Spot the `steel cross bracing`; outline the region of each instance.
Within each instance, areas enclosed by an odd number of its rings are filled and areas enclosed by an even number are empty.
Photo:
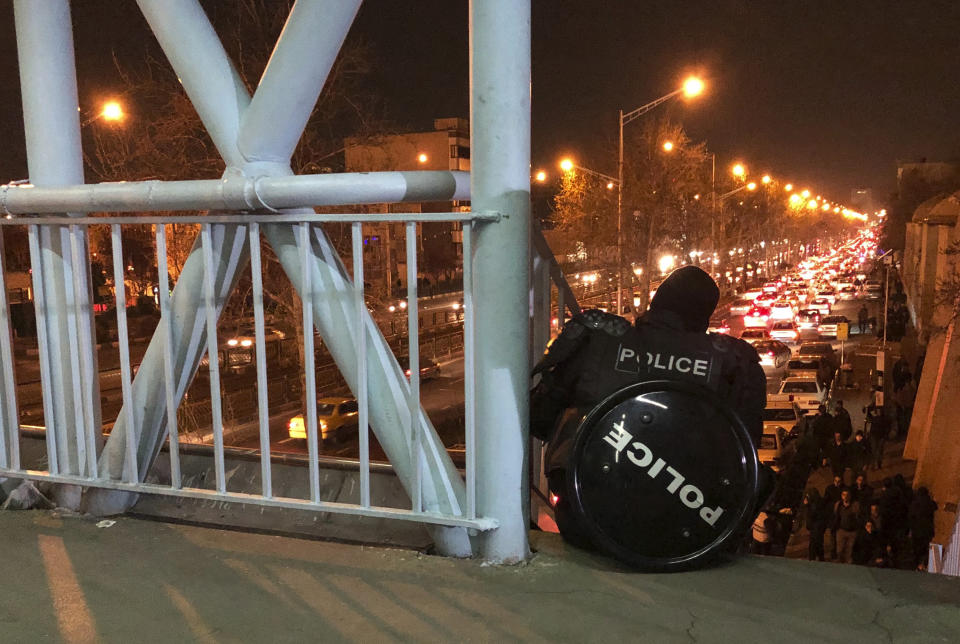
[[[86,252],[86,222],[45,218],[30,227],[45,406],[61,400],[47,413],[51,479],[90,486],[84,506],[93,513],[123,511],[134,501],[129,492],[160,491],[142,482],[175,419],[175,409],[206,351],[216,348],[215,323],[243,267],[259,260],[255,242],[264,235],[304,302],[307,337],[315,325],[360,404],[412,501],[411,517],[431,524],[439,551],[460,556],[477,553],[493,561],[514,561],[527,557],[525,491],[528,316],[530,6],[526,0],[474,0],[470,8],[472,159],[471,193],[476,221],[502,216],[496,224],[464,224],[465,305],[471,309],[465,334],[485,350],[466,354],[468,441],[473,433],[474,417],[484,433],[475,454],[468,454],[468,486],[459,476],[416,397],[417,381],[408,384],[365,306],[344,265],[307,206],[330,203],[331,192],[342,203],[464,200],[453,173],[425,180],[431,189],[413,189],[418,173],[398,173],[325,187],[321,178],[291,177],[290,158],[361,2],[357,0],[297,0],[253,97],[248,94],[197,0],[138,0],[139,6],[226,164],[220,196],[208,194],[213,186],[154,184],[139,195],[125,194],[117,211],[150,210],[151,198],[165,191],[185,209],[205,209],[204,200],[222,198],[229,209],[274,208],[264,192],[299,192],[304,207],[282,208],[282,218],[237,222],[225,217],[208,217],[170,298],[161,303],[163,315],[104,448],[88,441],[99,425],[88,277],[75,258]],[[83,185],[69,6],[67,0],[14,0],[31,181],[39,204],[45,193],[64,212],[85,212],[112,188]],[[377,514],[366,493],[360,506],[347,509],[318,502],[315,483],[309,504],[321,510]],[[32,197],[8,188],[1,196],[5,207],[30,210]],[[17,401],[7,390],[1,412],[7,438],[16,434],[9,422]],[[18,472],[14,445],[2,443],[4,474]],[[220,444],[214,495],[227,496]],[[9,346],[0,340],[0,359],[11,365]],[[271,503],[268,487],[252,502]],[[311,428],[311,461],[316,461],[315,428]],[[488,529],[471,539],[464,527]],[[258,339],[263,335],[262,315],[255,316]],[[116,250],[121,222],[112,225]],[[157,251],[166,246],[158,225]],[[411,363],[416,364],[416,346],[411,342]],[[416,279],[408,296],[416,302]]]

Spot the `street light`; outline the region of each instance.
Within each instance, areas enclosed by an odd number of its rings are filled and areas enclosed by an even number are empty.
[[[621,109],[619,110],[618,131],[618,171],[616,183],[618,189],[617,202],[617,261],[618,265],[617,276],[617,311],[618,315],[622,314],[623,286],[623,259],[622,214],[623,180],[624,150],[623,129],[626,124],[636,119],[660,105],[681,94],[688,98],[694,98],[702,94],[705,88],[705,84],[703,80],[696,77],[688,77],[683,83],[681,87],[669,93],[626,113]]]
[[[674,143],[671,141],[668,141],[664,142],[662,147],[665,152],[671,152],[674,148]]]
[[[739,179],[743,179],[746,174],[746,169],[743,164],[737,163],[731,168],[731,172],[733,176]]]
[[[559,166],[564,172],[569,173],[578,170],[601,179],[605,179],[607,181],[606,188],[611,189],[618,184],[618,179],[611,176],[579,165],[569,158],[565,158],[560,161]]]
[[[545,171],[541,170],[536,173],[535,178],[536,181],[541,183],[545,181],[547,177],[547,175]]]
[[[117,122],[122,121],[125,117],[125,113],[120,103],[114,100],[104,102],[100,112],[80,124],[82,128],[97,120],[102,119],[106,121]]]
[[[770,175],[764,175],[762,178],[762,184],[767,185],[771,183],[772,179]]]

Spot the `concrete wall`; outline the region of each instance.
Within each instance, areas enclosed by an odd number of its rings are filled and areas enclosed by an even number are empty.
[[[908,225],[908,245],[904,256],[905,280],[912,262],[918,269],[907,291],[918,318],[918,330],[929,335],[927,351],[904,453],[905,458],[918,460],[913,487],[926,486],[941,507],[936,516],[936,542],[944,544],[951,538],[957,516],[957,504],[960,499],[960,336],[960,331],[953,322],[954,307],[938,301],[937,286],[957,271],[957,259],[946,251],[948,246],[960,237],[960,232],[955,225],[919,223]]]

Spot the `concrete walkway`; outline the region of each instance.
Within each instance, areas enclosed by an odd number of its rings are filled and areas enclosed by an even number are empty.
[[[94,520],[38,511],[0,513],[0,532],[4,537],[0,577],[5,582],[0,610],[0,639],[5,642],[224,642],[383,641],[666,642],[960,642],[960,579],[913,573],[750,556],[711,570],[669,575],[638,574],[618,567],[606,559],[566,548],[556,535],[533,534],[537,555],[524,567],[494,567],[417,553],[119,518],[111,527],[98,527]]]

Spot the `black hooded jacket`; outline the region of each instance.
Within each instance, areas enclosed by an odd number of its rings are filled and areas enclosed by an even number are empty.
[[[762,432],[762,414],[766,401],[766,380],[755,349],[746,342],[720,334],[707,334],[706,329],[719,297],[719,291],[713,280],[699,268],[688,266],[675,271],[660,285],[647,313],[633,325],[623,318],[596,310],[586,311],[569,322],[534,370],[543,377],[531,397],[531,432],[546,441],[552,439],[561,412],[573,408],[585,412],[614,392],[630,384],[651,379],[683,380],[707,387],[728,402],[745,423],[756,446]]]

